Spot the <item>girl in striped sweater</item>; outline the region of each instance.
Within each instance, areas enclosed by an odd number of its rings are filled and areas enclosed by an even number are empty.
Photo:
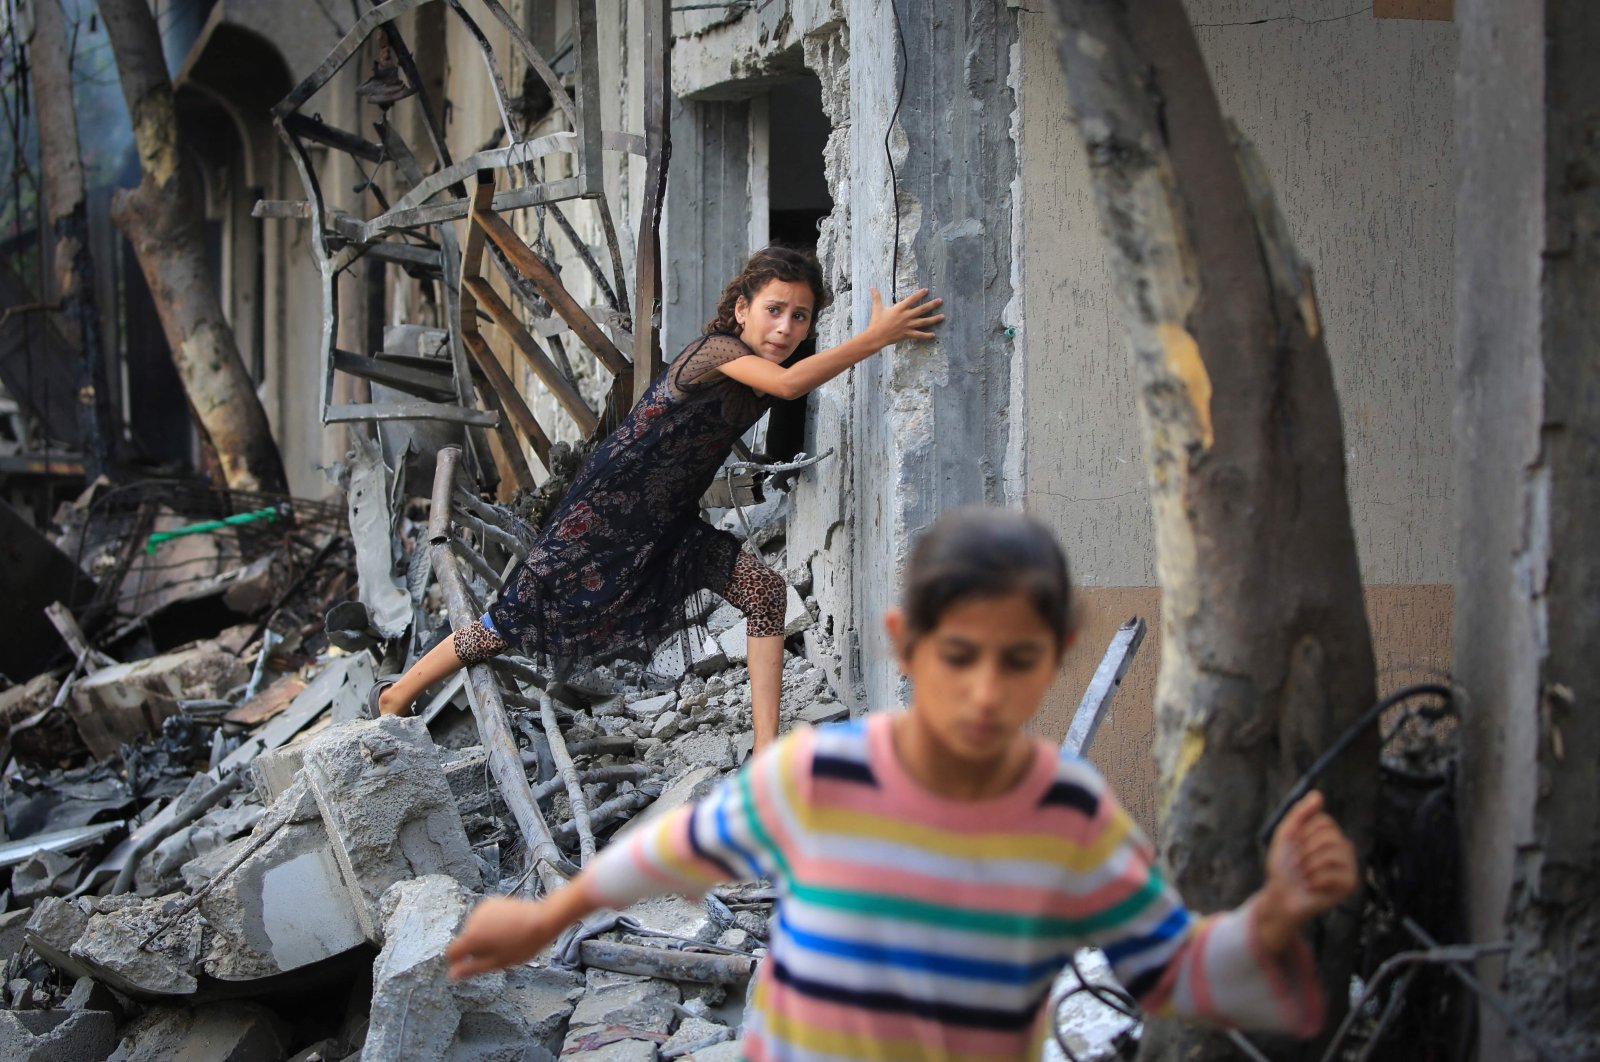
[[[847,725],[792,732],[705,799],[647,824],[607,848],[572,884],[537,903],[491,898],[476,908],[447,952],[454,978],[529,960],[573,922],[602,907],[618,907],[667,891],[694,895],[721,881],[769,878],[779,893],[768,958],[761,964],[741,1047],[750,1061],[860,1059],[1016,1059],[1037,1057],[1049,1021],[1045,1003],[1053,980],[1075,948],[1102,947],[1118,979],[1149,1012],[1310,1036],[1321,1025],[1321,1000],[1300,928],[1354,891],[1356,871],[1352,847],[1313,793],[1292,809],[1272,837],[1263,887],[1241,907],[1206,919],[1190,914],[1154,862],[1152,850],[1091,765],[1024,734],[1072,640],[1070,586],[1065,559],[1048,529],[1020,513],[968,508],[940,519],[913,550],[902,607],[888,615],[887,629],[912,688],[910,708]]]

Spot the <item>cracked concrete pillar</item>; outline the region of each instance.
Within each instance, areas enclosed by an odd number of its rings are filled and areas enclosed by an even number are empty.
[[[854,289],[839,296],[858,329],[868,321],[871,286],[887,298],[926,287],[945,300],[946,319],[935,341],[901,344],[857,368],[849,459],[854,475],[853,522],[857,539],[856,631],[839,646],[859,661],[866,708],[895,704],[899,678],[882,640],[879,617],[895,601],[899,571],[911,539],[944,510],[969,503],[1006,501],[1005,472],[1012,433],[1010,419],[1013,342],[1007,331],[1014,322],[1012,188],[1019,173],[1012,125],[1017,100],[1010,82],[1018,13],[1001,0],[961,5],[942,3],[943,17],[902,2],[898,28],[887,4],[850,3],[851,267]],[[885,129],[899,180],[899,273],[891,278],[896,220],[884,143]],[[906,85],[898,120],[890,126],[903,70]]]

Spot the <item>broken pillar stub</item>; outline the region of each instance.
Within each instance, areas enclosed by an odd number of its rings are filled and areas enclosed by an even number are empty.
[[[101,669],[75,683],[67,702],[68,710],[89,750],[98,760],[115,755],[122,744],[138,744],[160,733],[163,720],[176,713],[178,700],[221,699],[226,692],[248,681],[249,671],[237,657],[212,641],[186,649],[144,660]]]
[[[353,899],[357,917],[367,938],[376,944],[384,941],[377,901],[396,882],[430,874],[445,874],[475,890],[482,881],[441,764],[441,756],[420,719],[388,717],[336,726],[316,738],[306,749],[302,774],[320,809],[334,854]]]
[[[286,820],[239,866],[215,884],[200,902],[200,911],[211,930],[202,964],[206,973],[222,981],[252,980],[290,971],[336,956],[367,942],[354,899],[342,875],[317,804],[304,783],[296,783],[280,800],[292,805]]]
[[[450,981],[444,951],[477,898],[453,879],[440,874],[397,883],[383,896],[384,946],[373,966],[373,990],[368,1030],[362,1056],[364,1062],[396,1062],[419,1058],[525,1058],[524,1049],[542,1048],[553,1053],[582,988],[582,978],[566,971],[519,966],[457,982]]]

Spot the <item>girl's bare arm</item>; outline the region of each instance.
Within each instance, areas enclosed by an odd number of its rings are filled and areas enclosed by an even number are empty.
[[[935,313],[943,299],[926,300],[928,289],[921,289],[897,303],[885,307],[876,288],[871,290],[872,312],[868,327],[839,345],[820,352],[787,368],[756,355],[739,357],[719,367],[725,375],[760,392],[784,399],[800,397],[882,349],[905,339],[934,339],[930,328],[944,321],[944,315]]]

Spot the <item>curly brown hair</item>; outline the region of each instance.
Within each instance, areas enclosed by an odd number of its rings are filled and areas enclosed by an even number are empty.
[[[726,286],[717,304],[716,315],[707,325],[705,331],[739,333],[740,327],[735,316],[736,304],[741,297],[750,302],[772,280],[808,284],[814,296],[813,318],[827,305],[828,297],[820,266],[814,256],[796,249],[779,245],[771,245],[754,253],[741,270]]]

